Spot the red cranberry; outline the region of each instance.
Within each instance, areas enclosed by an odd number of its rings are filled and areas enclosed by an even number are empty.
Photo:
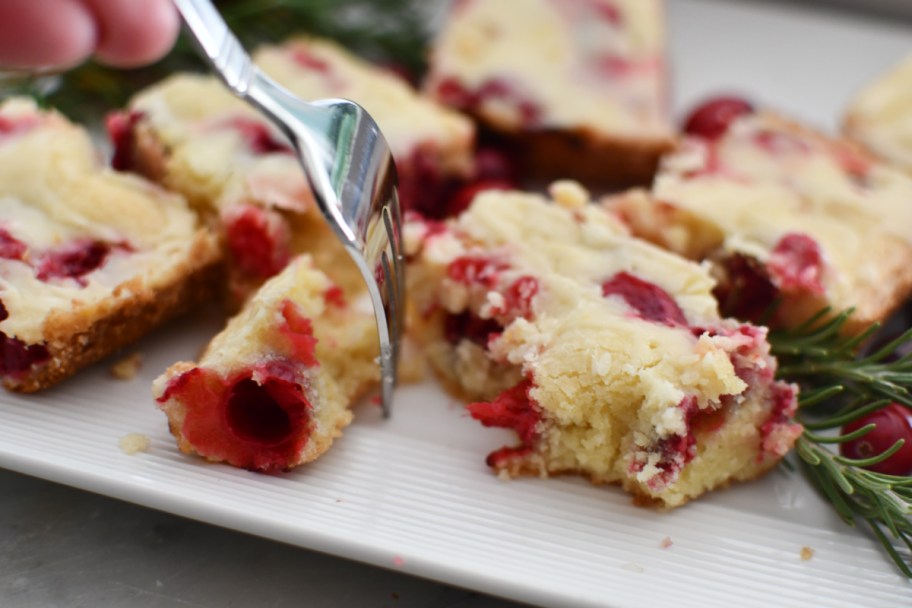
[[[722,315],[744,320],[755,321],[761,319],[779,295],[778,289],[774,286],[762,264],[752,257],[735,254],[726,259],[723,268],[726,278],[718,283],[712,293],[719,302]]]
[[[886,451],[902,438],[905,442],[898,452],[880,463],[866,467],[873,471],[886,474],[903,476],[912,474],[912,420],[908,409],[895,402],[848,424],[842,430],[842,434],[848,434],[870,424],[877,425],[874,429],[860,438],[840,444],[840,453],[847,458],[864,459],[876,456]]]
[[[408,84],[413,87],[417,87],[421,80],[414,70],[401,63],[395,62],[389,62],[379,66],[391,74],[397,77]]]
[[[510,285],[503,294],[504,298],[504,303],[503,310],[498,310],[497,314],[509,314],[513,317],[522,317],[528,319],[532,317],[532,300],[538,294],[540,287],[538,280],[534,276],[524,275],[519,278]]]
[[[477,181],[486,180],[493,180],[515,184],[517,180],[517,173],[515,164],[505,152],[499,149],[491,147],[480,148],[475,154],[474,161],[474,179]]]
[[[250,378],[244,378],[233,385],[229,391],[225,407],[226,424],[231,431],[240,440],[250,444],[268,447],[280,445],[292,437],[294,430],[290,416],[283,405],[288,401],[293,408],[301,398],[300,389],[293,384],[277,379],[267,379],[262,386]]]
[[[499,278],[499,273],[509,267],[505,263],[490,257],[466,255],[453,260],[447,268],[447,274],[448,278],[466,285],[478,284],[490,289],[496,285]]]
[[[622,15],[620,9],[612,2],[600,2],[596,1],[594,7],[598,15],[605,21],[615,26],[619,26],[622,25]]]
[[[290,235],[287,223],[279,214],[253,205],[241,205],[229,210],[225,215],[224,220],[228,245],[238,269],[251,276],[264,279],[273,276],[286,266],[291,256],[289,246]]]
[[[455,345],[465,339],[485,348],[491,338],[500,334],[504,328],[495,319],[483,319],[467,311],[459,314],[448,314],[445,319],[444,326],[444,334],[448,343]]]
[[[472,107],[478,103],[478,96],[467,89],[461,82],[456,79],[448,76],[437,83],[435,92],[437,99],[446,105],[457,108],[464,109]]]
[[[132,169],[135,140],[134,130],[145,114],[137,111],[122,111],[109,114],[105,119],[105,126],[113,147],[113,154],[111,160],[111,168],[120,171],[127,171]]]
[[[685,316],[676,302],[668,293],[658,286],[625,272],[621,272],[602,284],[602,292],[604,296],[618,295],[622,297],[630,307],[634,309],[642,319],[672,326],[680,325],[685,327],[687,323]]]
[[[53,278],[72,278],[83,283],[81,277],[101,267],[105,262],[111,250],[111,246],[104,242],[94,241],[79,243],[44,254],[38,263],[37,270],[37,279],[47,281]]]
[[[729,126],[737,117],[755,112],[753,106],[744,99],[730,96],[721,96],[707,100],[693,110],[685,121],[684,130],[688,134],[709,139],[715,139],[723,135]]]
[[[817,242],[811,237],[803,233],[788,233],[782,237],[774,247],[767,265],[768,272],[782,292],[806,292],[821,295],[824,291],[822,280],[825,264],[822,252]]]
[[[0,228],[0,258],[7,259],[16,259],[21,260],[24,256],[28,248],[25,244],[14,237],[4,228]]]
[[[33,115],[24,115],[26,116],[12,117],[0,116],[0,137],[7,136],[15,136],[20,135],[38,126],[40,122],[40,117]]]
[[[487,465],[497,468],[508,466],[510,460],[523,457],[533,451],[538,435],[537,428],[541,417],[538,403],[529,394],[534,385],[528,380],[524,380],[515,386],[504,391],[490,402],[479,402],[466,405],[470,415],[487,427],[505,428],[514,430],[518,435],[521,442],[519,446],[502,448],[489,454],[486,460]]]
[[[41,364],[50,357],[49,350],[42,344],[36,344],[28,345],[18,339],[10,337],[0,331],[0,375],[15,375],[27,372],[35,365]],[[8,318],[8,313],[2,301],[0,301],[0,322]]]
[[[315,71],[323,74],[327,74],[331,71],[330,66],[325,60],[312,53],[309,49],[301,48],[296,48],[291,53],[292,59],[299,65],[309,71]]]
[[[313,334],[313,327],[311,319],[302,316],[299,306],[288,298],[283,302],[281,312],[283,320],[279,327],[280,333],[287,338],[295,360],[309,367],[314,367],[319,365],[316,355],[317,338]]]
[[[265,471],[281,471],[293,465],[310,438],[312,407],[295,378],[296,363],[283,359],[272,359],[265,363],[240,371],[228,379],[207,368],[194,368],[172,379],[158,401],[161,405],[172,399],[178,400],[186,411],[181,428],[182,434],[198,453],[210,459],[228,462],[236,466]]]
[[[511,190],[515,189],[515,185],[509,181],[494,179],[487,179],[470,183],[459,189],[449,200],[447,206],[447,214],[450,216],[456,216],[468,209],[476,197],[482,192],[489,190]]]
[[[227,121],[226,126],[235,129],[239,134],[250,152],[255,155],[262,155],[275,153],[286,154],[294,154],[293,150],[289,144],[277,138],[266,124],[256,119],[243,116],[239,116]]]

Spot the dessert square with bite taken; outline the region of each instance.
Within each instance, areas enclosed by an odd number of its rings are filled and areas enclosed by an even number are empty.
[[[184,74],[171,77],[143,91],[132,100],[127,112],[109,118],[109,128],[116,147],[114,163],[117,168],[138,171],[181,193],[221,229],[232,261],[232,290],[243,296],[281,269],[295,253],[307,252],[345,289],[360,287],[362,280],[318,211],[292,149],[274,126],[226,90],[214,77]],[[253,55],[258,66],[303,99],[346,98],[363,104],[379,124],[396,159],[400,182],[400,199],[404,207],[432,205],[434,183],[469,173],[473,163],[474,127],[469,119],[419,96],[404,80],[387,70],[371,66],[331,42],[301,38],[279,46],[262,47]]]
[[[50,387],[84,367],[134,341],[172,317],[214,296],[221,273],[221,254],[215,237],[202,227],[183,199],[137,176],[120,174],[104,166],[86,131],[56,113],[38,109],[32,101],[13,98],[0,105],[0,378],[7,389],[29,392]]]
[[[685,140],[677,151],[665,157],[651,193],[633,192],[611,199],[607,203],[637,234],[689,258],[709,261],[719,284],[715,291],[724,314],[750,320],[762,318],[775,306],[775,314],[767,321],[775,326],[795,327],[828,305],[835,312],[855,308],[846,329],[854,333],[886,318],[912,291],[912,204],[912,178],[878,161],[847,141],[828,137],[771,113],[744,111],[725,128]]]
[[[463,0],[455,2],[432,50],[430,70],[424,89],[443,103],[470,113],[488,128],[506,139],[508,147],[530,176],[546,179],[573,178],[600,183],[647,183],[655,171],[659,156],[672,146],[674,138],[667,105],[663,3],[658,0]]]
[[[850,103],[843,124],[843,132],[847,137],[863,146],[884,160],[912,175],[912,55],[901,63],[863,88]]]
[[[267,281],[209,345],[198,362],[179,362],[170,367],[152,386],[155,399],[168,418],[170,428],[182,452],[198,454],[208,460],[260,471],[283,471],[313,460],[324,453],[352,420],[351,405],[378,379],[376,326],[372,315],[354,310],[330,279],[314,267],[310,256],[301,256],[292,261],[281,273]]]
[[[775,380],[776,362],[770,355],[764,328],[719,318],[710,275],[698,265],[630,236],[623,225],[601,207],[589,204],[588,194],[572,181],[552,185],[551,198],[519,192],[482,192],[460,217],[442,224],[411,217],[405,233],[416,334],[436,372],[452,390],[472,402],[467,408],[484,425],[515,430],[519,443],[491,452],[487,463],[504,476],[578,473],[597,483],[617,483],[643,500],[673,508],[711,489],[758,476],[775,465],[791,447],[802,429],[790,420],[796,406],[796,387]]]

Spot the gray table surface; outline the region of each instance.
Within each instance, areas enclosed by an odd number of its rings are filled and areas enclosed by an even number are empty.
[[[503,608],[519,604],[238,533],[0,469],[0,608],[64,607],[278,606],[353,606]],[[702,88],[710,89],[716,78],[737,81],[737,72],[711,74],[686,61],[677,74],[682,82],[678,94],[693,99]],[[909,12],[909,0],[881,0],[875,5],[896,17]],[[819,100],[807,100],[808,105],[829,110],[842,101],[826,95],[824,86]],[[672,16],[687,27],[683,7],[670,0]],[[864,1],[834,0],[834,4],[864,6]],[[870,50],[886,57],[892,47]],[[805,109],[799,101],[793,108],[800,116]]]

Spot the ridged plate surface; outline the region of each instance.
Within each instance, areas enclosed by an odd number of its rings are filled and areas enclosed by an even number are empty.
[[[35,396],[0,395],[0,466],[242,531],[532,603],[565,606],[808,606],[897,606],[912,603],[912,590],[867,535],[844,526],[799,475],[777,470],[762,480],[715,493],[674,512],[663,513],[635,507],[617,488],[593,487],[577,479],[500,481],[483,464],[485,454],[510,439],[506,433],[481,428],[431,382],[399,390],[394,419],[383,422],[375,405],[361,405],[354,423],[323,460],[287,475],[266,476],[209,464],[179,455],[150,396],[150,381],[173,361],[194,356],[218,327],[217,320],[190,319],[174,325],[136,347],[146,358],[141,374],[130,382],[112,379],[106,362],[54,390]],[[851,91],[912,47],[912,30],[745,3],[671,0],[669,13],[676,92],[683,108],[706,93],[720,89],[741,91],[822,126],[832,126]],[[151,438],[150,451],[130,456],[117,447],[120,437],[138,432]],[[803,546],[814,550],[812,560],[800,559]]]

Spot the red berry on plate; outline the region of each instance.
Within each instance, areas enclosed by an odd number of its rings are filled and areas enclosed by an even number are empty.
[[[884,407],[844,426],[841,433],[847,434],[872,423],[876,425],[874,429],[860,438],[840,444],[840,453],[847,458],[864,459],[876,456],[886,451],[902,438],[906,441],[899,451],[880,463],[866,467],[870,470],[881,473],[902,476],[912,474],[912,412],[900,404],[892,403]]]
[[[685,121],[684,130],[688,134],[709,139],[715,139],[724,134],[730,124],[739,116],[752,113],[754,109],[751,103],[741,98],[730,96],[721,96],[707,100],[694,109]]]

